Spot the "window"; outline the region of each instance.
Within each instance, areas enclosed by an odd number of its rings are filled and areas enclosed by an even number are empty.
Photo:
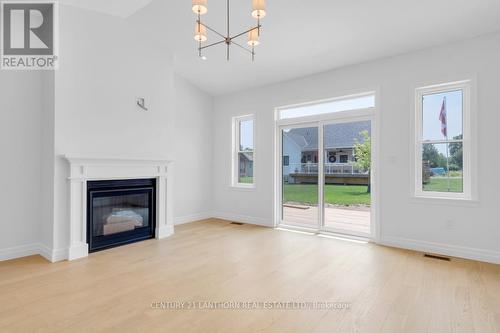
[[[283,156],[283,165],[285,166],[289,166],[290,164],[290,157],[288,156]]]
[[[416,114],[416,121],[417,125],[416,134],[416,195],[422,197],[434,197],[464,199],[471,199],[470,140],[470,81],[453,83],[421,88],[417,89]]]
[[[233,178],[232,185],[238,187],[254,187],[254,162],[255,158],[254,139],[254,116],[244,116],[242,117],[237,117],[233,119],[234,148],[233,169]]]
[[[340,163],[346,164],[347,162],[348,164],[348,155],[341,155],[340,158]]]
[[[372,93],[338,98],[322,102],[291,107],[286,107],[279,110],[279,120],[311,116],[333,113],[339,112],[373,108],[375,107],[375,94]]]

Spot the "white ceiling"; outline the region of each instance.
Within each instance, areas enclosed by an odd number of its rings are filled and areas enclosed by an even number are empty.
[[[256,60],[253,64],[248,56],[236,47],[232,47],[232,58],[230,62],[225,61],[225,48],[221,45],[206,52],[207,61],[197,58],[196,43],[193,38],[195,17],[191,10],[191,0],[153,0],[151,6],[140,12],[151,16],[151,27],[147,27],[151,34],[156,34],[159,40],[168,41],[175,54],[175,67],[177,72],[207,92],[218,95],[248,88],[282,81],[339,67],[403,53],[472,37],[495,31],[500,31],[500,0],[312,0],[308,1],[290,0],[267,0],[268,16],[264,17],[261,44],[257,48]],[[142,7],[151,0],[63,0],[67,2],[91,3],[102,10],[106,7],[117,15],[125,16]],[[231,34],[245,30],[255,22],[251,17],[251,0],[231,0]],[[203,18],[208,25],[221,30],[225,30],[225,0],[208,0],[209,12]],[[209,43],[217,40],[217,36],[209,33]],[[242,38],[240,43],[245,44],[247,39]]]
[[[308,1],[290,0],[268,0],[268,15],[264,18],[261,44],[257,48],[256,62],[252,63],[246,54],[234,47],[231,61],[226,63],[224,46],[208,51],[206,62],[196,56],[196,44],[193,38],[195,16],[190,12],[190,0],[175,1],[171,8],[171,20],[175,22],[174,49],[176,53],[176,68],[179,73],[205,90],[213,94],[222,94],[255,86],[278,82],[347,65],[407,52],[500,30],[500,0],[312,0]],[[233,33],[244,29],[254,22],[250,15],[251,0],[231,0]],[[203,18],[208,24],[222,30],[225,24],[225,0],[209,1],[209,12]],[[216,41],[216,36],[209,33],[209,42]]]
[[[59,0],[60,3],[86,9],[93,10],[124,18],[128,17],[136,12],[154,0]]]

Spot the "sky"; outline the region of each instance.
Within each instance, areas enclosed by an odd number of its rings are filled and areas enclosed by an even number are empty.
[[[240,133],[241,141],[240,143],[242,147],[241,151],[242,150],[253,150],[253,140],[254,142],[253,137],[254,132],[253,127],[253,120],[249,120],[245,121],[241,121],[240,124]]]
[[[441,132],[441,122],[439,118],[440,113],[444,98],[446,96],[448,125],[448,135],[449,139],[462,134],[462,91],[458,91],[429,95],[425,95],[423,99],[423,140],[443,140],[445,138]]]
[[[441,132],[441,122],[439,118],[444,98],[446,97],[447,112],[448,138],[452,139],[457,136],[463,134],[463,120],[462,116],[463,98],[463,92],[460,90],[456,91],[427,95],[423,96],[423,140],[444,140],[446,139]],[[435,146],[442,154],[446,155],[446,145],[442,144],[436,144]]]

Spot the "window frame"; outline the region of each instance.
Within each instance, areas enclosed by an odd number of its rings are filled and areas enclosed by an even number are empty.
[[[361,110],[370,110],[376,108],[377,98],[377,91],[373,90],[368,90],[362,93],[346,94],[341,96],[319,100],[282,106],[277,108],[275,113],[276,121],[283,125],[297,123],[298,121],[307,122],[309,118],[313,121],[319,119],[328,119],[334,115],[342,115],[353,116],[357,112]],[[370,97],[374,100],[373,106],[364,107],[350,108],[329,112],[322,112],[313,114],[290,117],[283,117],[282,113],[286,111],[312,106],[340,103],[360,99]]]
[[[472,150],[474,139],[472,131],[472,80],[464,80],[460,81],[433,85],[417,88],[415,91],[415,137],[414,141],[415,161],[414,167],[415,173],[414,196],[417,198],[440,199],[463,200],[474,200],[473,181],[473,154]],[[463,101],[462,110],[462,117],[463,137],[462,141],[463,157],[463,192],[448,192],[424,191],[422,180],[423,173],[422,154],[424,144],[436,143],[438,141],[445,143],[456,141],[452,139],[444,140],[423,140],[423,96],[462,90]]]
[[[248,114],[250,115],[237,116],[232,118],[232,165],[231,186],[235,188],[251,189],[255,188],[256,180],[255,174],[256,158],[256,142],[255,138],[256,130],[256,118],[254,114]],[[241,123],[245,121],[253,121],[253,151],[252,149],[253,157],[253,183],[240,183],[239,178],[239,153],[241,153],[240,148],[240,135]]]

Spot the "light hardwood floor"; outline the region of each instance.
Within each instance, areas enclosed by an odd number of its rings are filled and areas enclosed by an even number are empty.
[[[0,263],[0,332],[279,332],[491,332],[500,332],[500,266],[456,259],[446,262],[425,258],[419,253],[382,247],[370,244],[361,244],[246,225],[232,225],[224,221],[210,220],[177,227],[175,236],[161,241],[152,240],[93,254],[88,259],[51,264],[40,257],[32,257]],[[155,301],[330,301],[351,303],[349,310],[288,310],[159,310],[150,308]]]

